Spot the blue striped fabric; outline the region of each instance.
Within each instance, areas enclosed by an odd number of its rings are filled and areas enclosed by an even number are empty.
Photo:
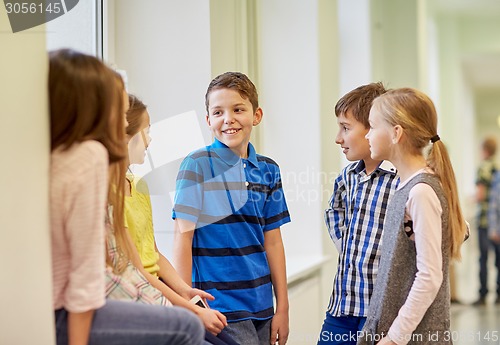
[[[269,267],[264,247],[264,232],[275,229],[290,221],[289,215],[282,188],[279,167],[273,160],[257,154],[251,143],[248,149],[248,159],[243,159],[237,156],[226,146],[216,139],[213,144],[192,153],[185,158],[181,165],[177,179],[173,213],[172,217],[188,220],[196,224],[193,242],[193,285],[214,295],[216,301],[210,302],[210,306],[224,313],[229,321],[239,321],[247,319],[266,319],[272,317],[273,311],[272,287]]]
[[[328,312],[333,316],[346,316],[366,317],[370,300],[378,270],[383,223],[389,199],[393,194],[399,182],[395,168],[388,162],[382,162],[375,171],[367,176],[363,160],[348,165],[339,175],[335,181],[333,193],[329,203],[329,207],[325,212],[325,220],[329,233],[339,252],[339,261],[328,308]]]

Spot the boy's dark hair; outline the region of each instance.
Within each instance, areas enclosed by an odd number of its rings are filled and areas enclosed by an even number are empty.
[[[209,102],[209,97],[211,92],[218,89],[229,89],[234,90],[238,92],[242,98],[247,98],[252,105],[254,111],[259,107],[258,102],[258,94],[255,86],[249,78],[245,74],[238,72],[227,72],[218,76],[212,80],[208,87],[205,97],[205,103],[207,112],[208,114]]]
[[[373,100],[387,91],[381,82],[380,82],[363,85],[358,87],[344,95],[337,103],[335,107],[335,113],[337,117],[344,115],[349,111],[351,111],[353,117],[359,122],[363,124],[365,128],[369,128],[369,113]]]

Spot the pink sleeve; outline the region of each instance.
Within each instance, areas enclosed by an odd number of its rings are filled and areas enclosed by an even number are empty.
[[[417,271],[412,287],[405,303],[401,308],[397,317],[394,321],[388,332],[390,339],[399,345],[406,344],[411,340],[411,335],[421,321],[427,310],[434,300],[443,282],[441,245],[442,241],[442,223],[441,219],[442,209],[440,202],[435,192],[429,185],[421,183],[416,185],[411,189],[406,206],[407,215],[413,222],[413,229],[415,236]]]
[[[68,199],[65,204],[67,217],[65,232],[70,253],[69,276],[68,285],[64,294],[65,308],[70,312],[81,312],[100,307],[105,303],[105,214],[107,195],[108,165],[106,152],[102,152],[103,147],[99,146],[99,152],[95,152],[91,164],[82,164],[84,171],[68,193]]]

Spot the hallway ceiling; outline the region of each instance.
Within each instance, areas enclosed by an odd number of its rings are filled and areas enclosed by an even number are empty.
[[[500,52],[495,53],[489,52],[478,52],[461,57],[462,61],[464,75],[471,84],[473,88],[481,89],[500,88]],[[496,17],[500,23],[500,0],[427,0],[432,13],[449,16],[456,16],[461,18]],[[496,36],[495,39],[500,39]]]
[[[500,51],[476,51],[460,57],[462,62],[462,69],[465,79],[471,88],[474,95],[476,118],[476,125],[485,128],[492,128],[491,125],[497,123],[496,119],[500,116]],[[494,18],[500,22],[500,0],[428,0],[429,11],[440,16],[453,16],[461,19],[474,18]],[[492,40],[500,40],[498,35],[492,34]]]
[[[449,13],[464,14],[473,16],[482,15],[488,15],[495,14],[500,15],[500,1],[496,0],[428,0],[428,4],[437,12]]]
[[[500,54],[496,55],[490,54],[478,54],[476,55],[466,56],[462,58],[463,71],[467,81],[469,82],[471,87],[475,89],[483,89],[500,88]]]

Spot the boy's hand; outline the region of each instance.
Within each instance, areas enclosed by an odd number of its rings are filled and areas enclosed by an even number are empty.
[[[219,334],[227,325],[227,321],[225,316],[217,310],[197,307],[196,312],[202,321],[206,329],[211,333],[215,335]]]
[[[271,322],[271,331],[270,344],[274,344],[278,343],[280,345],[285,345],[288,339],[289,333],[289,320],[288,313],[281,312],[276,312]]]
[[[500,242],[500,234],[498,233],[494,233],[490,235],[490,237],[491,241],[492,241],[497,244],[499,244]]]

